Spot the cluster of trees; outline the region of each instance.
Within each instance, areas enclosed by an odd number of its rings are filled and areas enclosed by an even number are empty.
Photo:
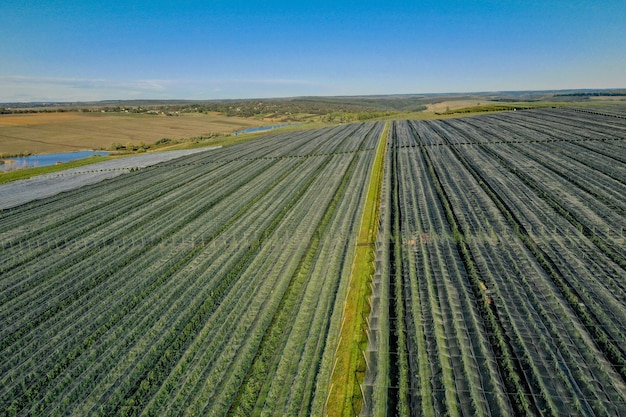
[[[620,90],[622,91],[608,91],[586,92],[582,92],[562,94],[556,94],[555,97],[587,97],[610,96],[626,96],[626,91]]]
[[[3,160],[7,158],[20,157],[24,157],[32,155],[32,152],[28,151],[24,151],[15,154],[1,153],[0,154],[0,164],[4,163],[4,161]]]
[[[222,134],[215,133],[207,133],[209,134],[180,139],[162,138],[151,144],[147,144],[142,141],[137,144],[130,143],[124,144],[117,142],[112,143],[109,150],[124,152],[145,152],[149,150],[186,142],[198,143],[216,138]]]

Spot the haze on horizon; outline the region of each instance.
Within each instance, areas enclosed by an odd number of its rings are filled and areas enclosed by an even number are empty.
[[[207,99],[342,95],[429,93],[626,87],[626,4],[623,0],[589,1],[519,1],[515,0],[461,1],[304,1],[267,0],[260,8],[258,2],[235,0],[212,0],[87,2],[23,0],[0,5],[0,102],[65,101],[85,101],[115,99]]]

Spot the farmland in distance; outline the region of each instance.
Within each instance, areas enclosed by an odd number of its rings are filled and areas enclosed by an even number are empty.
[[[133,144],[138,145],[142,143],[152,144],[164,137],[175,140],[195,136],[218,134],[228,134],[241,129],[266,125],[271,123],[243,117],[227,117],[216,113],[204,114],[185,114],[172,117],[157,115],[111,112],[106,113],[69,111],[67,112],[45,112],[21,114],[0,114],[0,155],[38,154],[74,151],[88,149],[110,149],[116,143],[123,145]]]
[[[379,140],[386,140],[376,257],[367,314],[366,369],[359,369],[361,395],[346,415],[506,416],[511,415],[626,415],[626,112],[616,107],[526,110],[458,119],[390,122],[387,137],[382,122],[357,123],[316,130],[270,134],[248,142],[197,153],[133,171],[111,179],[0,211],[0,410],[7,415],[279,415],[324,416],[362,213]]]

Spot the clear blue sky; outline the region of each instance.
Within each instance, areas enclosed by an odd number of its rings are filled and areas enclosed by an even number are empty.
[[[626,0],[579,1],[575,0],[403,1],[281,1],[277,0],[255,1],[223,0],[191,1],[128,1],[22,0],[0,2],[0,102],[153,98],[204,99],[277,97],[311,95],[343,95],[626,87]]]

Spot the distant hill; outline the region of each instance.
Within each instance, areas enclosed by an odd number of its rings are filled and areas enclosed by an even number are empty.
[[[543,101],[558,102],[566,102],[584,100],[595,97],[613,97],[626,96],[626,89],[583,89],[577,90],[516,91],[430,94],[400,94],[353,96],[317,96],[278,98],[224,99],[216,100],[109,100],[89,102],[43,102],[21,103],[0,103],[0,113],[50,112],[77,111],[119,111],[148,112],[152,110],[188,112],[217,112],[230,116],[250,117],[263,115],[267,117],[284,117],[296,114],[318,116],[339,113],[416,112],[426,110],[427,106],[439,103],[473,100],[483,102],[539,102]]]

